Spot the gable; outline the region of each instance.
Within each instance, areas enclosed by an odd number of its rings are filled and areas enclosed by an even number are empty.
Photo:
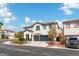
[[[53,24],[57,24],[58,25],[58,23],[56,22],[44,23],[37,22],[32,25],[28,27],[24,27],[24,29],[31,28],[33,28],[35,26],[48,26]],[[58,27],[59,27],[60,26],[58,26]]]

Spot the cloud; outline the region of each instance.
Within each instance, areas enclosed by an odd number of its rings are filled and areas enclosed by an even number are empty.
[[[61,10],[63,10],[64,14],[69,15],[73,13],[70,9],[69,11],[69,8],[65,7],[62,7]]]
[[[40,22],[42,22],[42,20],[32,20],[31,23]]]
[[[33,23],[38,22],[36,20],[32,20],[31,23]]]
[[[6,4],[1,4],[0,2],[0,18],[4,20],[2,21],[6,23],[11,23],[13,21],[17,19],[18,18],[14,16],[8,7],[8,5]]]
[[[42,22],[42,20],[30,20],[32,19],[26,16],[25,19],[25,23],[33,23],[38,22]]]
[[[37,21],[40,22],[42,22],[42,20]]]
[[[13,25],[8,25],[6,24],[6,25],[3,25],[3,29],[13,30],[14,31],[18,29],[14,26]],[[6,25],[7,25],[7,26]]]
[[[46,15],[45,18],[48,18]]]
[[[5,23],[10,23],[15,20],[18,19],[14,16],[10,16],[5,18],[4,19]]]
[[[25,22],[27,23],[31,21],[29,17],[25,17]]]
[[[75,12],[70,9],[79,9],[79,3],[64,3],[62,7],[58,8],[63,11],[65,15],[69,15],[74,13]]]

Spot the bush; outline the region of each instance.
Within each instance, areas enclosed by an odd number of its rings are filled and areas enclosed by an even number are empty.
[[[1,39],[8,39],[10,38],[6,35],[2,34],[1,37]]]
[[[66,40],[64,39],[62,39],[60,40],[61,44],[65,44],[66,42]]]
[[[5,37],[5,35],[2,34],[1,37],[3,40]]]
[[[18,39],[14,39],[10,41],[15,44],[23,44],[24,42],[25,41],[21,41]]]
[[[8,35],[7,37],[6,35],[5,39],[9,39]]]
[[[24,41],[24,38],[19,38],[20,41]]]

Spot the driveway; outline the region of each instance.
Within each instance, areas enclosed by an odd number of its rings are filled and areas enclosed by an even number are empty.
[[[26,46],[14,46],[8,45],[0,44],[0,56],[79,56],[79,49],[62,49],[56,48],[58,49],[54,48],[46,48],[40,47]]]

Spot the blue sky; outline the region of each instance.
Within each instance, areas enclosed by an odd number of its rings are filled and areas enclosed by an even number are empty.
[[[79,15],[79,4],[74,3],[76,4],[72,4],[64,3],[66,4],[60,3],[12,3],[10,4],[0,4],[1,7],[0,8],[4,8],[2,10],[0,13],[1,16],[0,19],[4,24],[4,26],[3,27],[7,29],[11,29],[15,31],[19,31],[23,29],[22,28],[25,26],[28,26],[36,22],[50,22],[53,21],[51,22],[56,21],[59,23],[59,26],[62,26],[62,23],[63,21],[68,19],[68,20],[72,19],[79,18],[78,13]],[[2,12],[3,10],[6,12]]]

